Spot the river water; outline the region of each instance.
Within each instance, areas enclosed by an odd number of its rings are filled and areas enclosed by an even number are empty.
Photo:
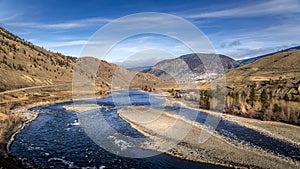
[[[21,158],[42,168],[80,168],[84,167],[97,168],[175,168],[224,168],[224,167],[192,162],[172,157],[164,154],[160,154],[152,157],[144,158],[130,158],[118,156],[107,151],[99,146],[90,139],[78,121],[78,117],[76,112],[64,110],[61,106],[72,104],[72,102],[65,102],[56,104],[36,107],[30,110],[40,112],[38,117],[22,130],[15,138],[10,148],[10,152]],[[155,107],[163,106],[164,100],[151,96],[146,93],[137,91],[118,91],[106,98],[96,100],[97,104],[102,106],[99,113],[103,113],[106,120],[114,129],[123,134],[131,137],[140,138],[145,137],[133,129],[116,114],[117,109],[123,106],[130,105],[157,106]],[[259,133],[255,131],[221,119],[216,131],[226,139],[230,141],[247,143],[273,153],[289,157],[295,160],[300,160],[300,148],[290,144]],[[195,110],[173,106],[175,107],[164,107],[164,109],[176,113],[183,111],[191,112]],[[197,111],[198,115],[196,119],[197,122],[204,124],[207,115]]]

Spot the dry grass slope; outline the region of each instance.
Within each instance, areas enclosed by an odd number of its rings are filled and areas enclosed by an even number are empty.
[[[75,58],[71,57],[65,56],[59,53],[54,53],[46,50],[20,38],[10,33],[4,29],[0,27],[0,88],[3,90],[39,85],[54,84],[68,82],[71,80],[72,69],[75,63]]]

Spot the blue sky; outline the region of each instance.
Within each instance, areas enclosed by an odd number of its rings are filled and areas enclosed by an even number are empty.
[[[98,0],[74,1],[22,0],[0,0],[0,24],[10,31],[25,39],[52,51],[57,51],[66,55],[79,56],[82,49],[92,35],[100,28],[114,20],[127,15],[143,12],[158,12],[172,14],[187,20],[193,24],[203,32],[208,38],[218,53],[224,54],[236,59],[247,58],[293,46],[300,45],[300,0],[265,1],[245,0],[229,1],[225,0],[205,1],[191,1],[187,0],[159,1],[158,0],[146,1],[141,0],[137,1],[102,1]],[[173,56],[159,50],[152,51],[153,55],[161,56],[165,55],[165,57],[150,57],[139,65],[150,65],[162,59],[169,58],[191,52],[183,47],[177,41],[165,37],[147,34],[143,36],[137,36],[122,42],[120,50],[114,50],[107,60],[116,63],[125,62],[121,58],[129,53],[133,56],[140,49],[148,50],[158,46],[165,48],[178,47],[174,51]]]

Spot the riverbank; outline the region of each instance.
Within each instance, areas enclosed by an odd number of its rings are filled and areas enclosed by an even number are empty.
[[[9,169],[12,168],[38,168],[32,164],[25,163],[12,154],[9,153],[9,147],[15,136],[27,125],[39,115],[35,112],[31,112],[27,109],[38,106],[46,105],[68,101],[72,100],[72,88],[71,84],[63,84],[59,85],[56,85],[52,87],[38,88],[21,89],[0,93],[0,103],[1,107],[0,112],[0,167]],[[97,97],[103,97],[107,96],[107,91],[102,95],[97,95]]]
[[[274,138],[288,142],[297,146],[300,146],[300,137],[299,133],[300,129],[300,126],[293,125],[280,122],[268,121],[264,121],[256,119],[246,118],[217,112],[209,110],[204,109],[200,109],[198,104],[192,104],[195,103],[191,101],[185,102],[179,99],[173,98],[166,92],[163,93],[169,105],[180,105],[184,107],[198,111],[199,111],[224,119],[237,124],[254,130]]]
[[[38,113],[29,111],[27,108],[20,108],[22,109],[18,109],[14,110],[14,112],[19,114],[21,115],[24,122],[18,127],[17,128],[15,132],[13,133],[12,134],[9,141],[8,142],[6,146],[6,152],[10,153],[9,152],[9,151],[11,144],[14,140],[16,135],[22,130],[23,130],[25,126],[27,126],[30,122],[34,120],[38,117]]]
[[[243,145],[235,145],[224,140],[221,136],[216,133],[209,133],[212,135],[203,143],[199,143],[200,132],[209,132],[204,127],[199,124],[194,123],[178,115],[168,112],[164,112],[143,107],[127,107],[119,110],[118,115],[133,127],[144,135],[152,139],[154,141],[144,143],[143,148],[157,151],[165,152],[165,153],[182,159],[194,161],[196,162],[207,163],[229,167],[248,168],[299,168],[299,163],[296,162],[287,158],[279,157],[254,147]],[[189,131],[185,137],[181,137],[180,134],[185,132],[184,129],[188,129]],[[174,127],[175,122],[179,126]],[[169,151],[167,147],[173,147]]]
[[[19,159],[15,156],[9,152],[9,149],[11,144],[14,140],[15,136],[25,127],[32,121],[36,119],[38,117],[38,113],[36,112],[32,112],[27,109],[29,109],[33,107],[51,104],[71,100],[69,99],[64,99],[66,100],[44,101],[37,102],[33,104],[27,104],[25,103],[20,107],[10,110],[9,113],[8,118],[12,118],[9,116],[13,116],[14,120],[15,121],[9,123],[5,126],[1,128],[3,134],[2,134],[0,138],[1,142],[0,157],[0,163],[1,167],[9,169],[12,168],[36,168],[38,167],[33,164],[29,164]],[[11,119],[9,120],[12,121]],[[5,124],[0,124],[3,125]]]

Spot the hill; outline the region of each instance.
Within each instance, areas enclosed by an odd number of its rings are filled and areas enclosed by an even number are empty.
[[[259,118],[263,120],[272,120],[285,122],[300,125],[300,54],[300,50],[288,50],[290,51],[280,52],[261,58],[254,62],[232,70],[226,73],[226,78],[228,89],[226,104],[227,108],[224,112],[241,115],[247,117]]]
[[[0,27],[0,72],[0,86],[1,90],[5,90],[25,87],[30,86],[34,86],[56,84],[63,83],[71,81],[71,75],[73,71],[73,67],[75,63],[76,58],[63,55],[59,53],[53,53],[33,44],[14,35],[4,29]]]
[[[146,72],[149,73],[153,74],[162,79],[168,81],[176,79],[177,80],[186,82],[189,81],[195,81],[204,80],[208,78],[208,74],[206,73],[205,66],[201,60],[200,58],[208,58],[216,54],[207,54],[197,53],[199,54],[192,53],[194,54],[189,54],[181,56],[177,58],[172,59],[164,60],[158,63],[150,69],[150,70]],[[239,66],[239,63],[227,56],[223,55],[216,55],[219,56],[222,63],[225,71]]]
[[[300,82],[300,54],[300,50],[290,50],[283,52],[278,52],[272,55],[266,56],[254,62],[229,71],[226,74],[227,83],[233,87],[242,88],[252,83],[256,83],[261,84],[265,86],[271,86],[275,88],[279,88],[280,86],[286,90],[294,88],[296,90]]]
[[[86,83],[92,83],[95,81],[96,92],[107,91],[111,89],[115,90],[126,89],[144,89],[145,87],[153,89],[157,85],[161,84],[161,80],[155,76],[151,74],[130,71],[122,67],[115,64],[109,63],[107,61],[101,60],[91,57],[84,57],[77,60],[77,64],[75,68],[77,73],[75,78],[83,83],[83,88]],[[95,72],[95,67],[98,67],[97,72]],[[96,73],[96,77],[92,76]]]
[[[286,52],[296,50],[300,50],[300,46],[296,46],[294,47],[293,47],[286,49],[280,51],[267,54],[259,56],[246,59],[240,60],[237,61],[240,63],[240,65],[244,65],[252,63],[261,58],[271,55],[282,52]]]

